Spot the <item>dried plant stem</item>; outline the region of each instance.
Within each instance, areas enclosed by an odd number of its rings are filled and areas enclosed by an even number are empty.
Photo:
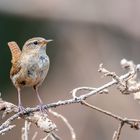
[[[118,130],[114,132],[114,134],[112,140],[119,140],[121,132],[122,129],[125,123],[124,121],[121,121],[119,125]]]
[[[140,82],[136,81],[137,76],[137,72],[140,71],[140,65],[135,65],[132,61],[128,61],[124,59],[121,62],[121,66],[126,69],[128,69],[128,71],[126,74],[119,76],[116,73],[108,71],[107,69],[103,68],[103,67],[102,63],[99,68],[99,72],[101,72],[104,76],[108,76],[112,78],[113,79],[109,82],[97,88],[87,87],[80,87],[76,88],[71,91],[72,95],[72,98],[66,100],[54,102],[49,104],[45,105],[43,109],[50,109],[62,106],[63,105],[68,105],[76,103],[80,103],[85,106],[92,109],[102,113],[119,121],[120,122],[117,132],[116,130],[113,136],[113,140],[119,140],[122,128],[125,124],[129,125],[130,127],[135,129],[139,129],[140,121],[140,120],[123,118],[119,116],[107,111],[94,106],[86,102],[85,100],[91,96],[95,95],[99,93],[108,93],[108,88],[114,86],[112,85],[116,85],[118,90],[123,94],[127,94],[135,93],[135,99],[140,99]],[[0,111],[4,111],[3,116],[4,117],[9,113],[14,112],[14,115],[13,115],[0,125],[0,134],[3,134],[15,127],[15,125],[11,125],[12,122],[20,117],[21,118],[25,120],[35,124],[39,127],[45,132],[49,133],[50,135],[49,136],[54,140],[58,140],[62,139],[58,137],[54,132],[56,125],[49,119],[48,118],[47,114],[39,113],[40,109],[38,107],[30,108],[26,108],[26,112],[25,113],[21,112],[18,112],[18,110],[17,106],[11,103],[4,101],[0,98]],[[74,131],[70,124],[65,117],[55,112],[50,112],[53,114],[58,117],[62,119],[68,127],[71,133],[72,139],[72,140],[76,140],[76,136]],[[77,96],[79,90],[85,90],[89,92],[87,92],[81,95]],[[28,140],[28,129],[25,133],[25,140]],[[25,121],[25,128],[27,128],[27,125]],[[43,139],[47,139],[47,137]]]
[[[29,132],[27,131],[29,130],[28,127],[28,122],[29,121],[25,120],[24,133],[25,140],[29,140],[28,135]]]
[[[54,108],[59,106],[72,104],[75,103],[79,103],[86,99],[87,98],[98,93],[101,93],[102,92],[111,86],[115,85],[116,84],[122,84],[122,81],[127,79],[131,79],[128,77],[133,77],[132,75],[136,74],[135,73],[135,68],[133,71],[133,69],[131,70],[127,73],[119,77],[114,74],[113,76],[113,73],[109,74],[109,71],[108,71],[100,66],[100,72],[107,74],[106,73],[110,76],[111,74],[114,79],[110,82],[100,87],[95,89],[96,88],[89,88],[86,90],[93,90],[85,94],[78,97],[77,98],[76,94],[79,89],[81,90],[82,88],[77,88],[72,91],[73,98],[71,99],[66,100],[62,101],[60,101],[48,104],[43,108],[45,109]],[[0,126],[0,131],[4,129],[9,126],[12,121],[16,119],[20,116],[24,114],[20,113],[22,112],[19,112],[17,113],[11,117],[5,122]],[[25,114],[23,115],[29,114],[29,113],[39,111],[39,108],[37,107],[33,108],[29,108],[25,109],[27,110]],[[84,90],[85,88],[85,87],[83,88]]]
[[[35,140],[38,134],[38,132],[35,132],[32,138],[32,140]]]
[[[129,125],[134,128],[135,126],[137,130],[138,129],[140,128],[137,128],[137,124],[134,124],[140,122],[140,120],[134,120],[136,121],[132,120],[134,121],[128,121],[131,119],[123,118],[121,117],[112,113],[105,110],[99,108],[88,103],[84,101],[82,101],[82,105],[86,105],[85,106],[97,111],[102,113],[115,119],[121,122],[123,122]]]
[[[50,135],[53,140],[63,140],[61,138],[54,133],[50,133],[52,134]]]
[[[54,111],[50,110],[48,111],[56,117],[59,118],[63,119],[62,120],[66,125],[69,129],[71,134],[71,138],[72,140],[76,140],[76,135],[73,128],[68,121],[64,116]]]
[[[48,135],[42,139],[39,140],[46,140],[50,137],[51,133],[48,133],[50,134],[46,134]]]
[[[10,126],[6,127],[0,131],[1,136],[2,135],[6,133],[5,132],[9,131],[15,127],[15,125],[8,125]]]

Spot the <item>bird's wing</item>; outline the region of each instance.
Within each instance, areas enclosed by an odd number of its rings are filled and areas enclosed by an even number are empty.
[[[17,43],[13,41],[12,42],[8,42],[8,46],[9,46],[11,52],[12,58],[11,63],[12,61],[12,67],[10,73],[11,76],[13,76],[19,72],[21,68],[19,63],[18,60],[19,60],[21,55],[21,51]]]
[[[12,61],[11,59],[12,64],[16,63],[19,59],[21,55],[21,51],[17,43],[13,41],[9,42],[8,41],[8,45],[10,49],[12,57]]]
[[[12,67],[10,71],[10,77],[12,77],[18,73],[21,69],[21,67],[19,63],[14,63],[16,64],[12,65]]]

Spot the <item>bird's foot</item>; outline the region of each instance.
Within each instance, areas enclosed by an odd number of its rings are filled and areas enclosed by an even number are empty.
[[[45,113],[47,113],[47,110],[46,105],[42,104],[41,104],[37,106],[40,112]]]
[[[18,106],[18,111],[22,113],[20,114],[22,114],[26,113],[26,109],[21,105]]]

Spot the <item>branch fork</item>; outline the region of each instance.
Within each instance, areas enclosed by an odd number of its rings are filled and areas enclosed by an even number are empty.
[[[105,68],[104,69],[103,64],[100,64],[99,69],[98,71],[103,74],[104,77],[111,77],[112,79],[111,81],[97,88],[89,87],[80,87],[76,88],[71,91],[72,97],[72,98],[65,100],[59,101],[52,103],[47,104],[44,108],[45,109],[51,110],[53,108],[59,107],[63,105],[68,105],[76,103],[81,103],[81,104],[111,117],[119,121],[119,126],[117,130],[114,134],[112,140],[119,140],[121,132],[122,129],[125,124],[130,125],[130,127],[139,130],[140,120],[134,119],[129,119],[123,118],[110,112],[103,110],[88,103],[85,100],[91,96],[98,94],[107,93],[109,93],[109,88],[113,86],[116,86],[119,91],[123,94],[127,95],[132,94],[134,94],[134,99],[140,99],[140,82],[137,81],[137,74],[140,70],[140,64],[136,65],[131,61],[127,61],[126,59],[122,59],[121,61],[121,65],[123,69],[127,69],[128,71],[127,73],[120,76],[118,76],[115,72],[111,72]],[[11,124],[13,123],[12,122],[20,117],[21,118],[25,120],[35,124],[41,129],[45,132],[51,134],[51,137],[56,140],[54,137],[55,137],[54,131],[55,131],[57,127],[53,121],[49,119],[48,115],[43,113],[40,113],[38,107],[30,108],[26,108],[26,113],[22,114],[18,110],[17,106],[11,103],[4,101],[1,98],[0,103],[0,111],[4,111],[3,116],[4,117],[8,114],[12,112],[14,112],[14,114],[3,123],[0,126],[0,134],[3,134],[12,129],[16,126]],[[49,112],[51,113],[62,119],[63,121],[68,127],[70,131],[72,136],[71,138],[72,140],[76,140],[76,136],[74,131],[72,127],[68,122],[65,117],[59,114],[52,111]],[[78,95],[79,91],[87,91],[81,95]],[[44,139],[45,139],[49,138],[48,137],[47,135]]]

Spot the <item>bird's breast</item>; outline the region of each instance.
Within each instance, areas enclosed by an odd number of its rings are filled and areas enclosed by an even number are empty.
[[[16,79],[21,79],[19,80],[21,84],[21,85],[26,86],[34,86],[34,85],[42,83],[46,76],[48,72],[49,68],[49,63],[50,65],[49,58],[47,55],[27,55],[23,57],[22,56],[21,63],[21,69],[19,73],[17,75]]]
[[[38,56],[38,57],[33,59],[28,63],[27,72],[28,76],[34,79],[38,78],[42,78],[41,79],[45,77],[48,71],[49,67],[49,58],[45,55],[40,55],[42,56]]]
[[[42,56],[44,55],[40,56],[39,57],[39,63],[38,64],[40,69],[41,69],[48,66],[49,64],[49,58],[46,56]]]

